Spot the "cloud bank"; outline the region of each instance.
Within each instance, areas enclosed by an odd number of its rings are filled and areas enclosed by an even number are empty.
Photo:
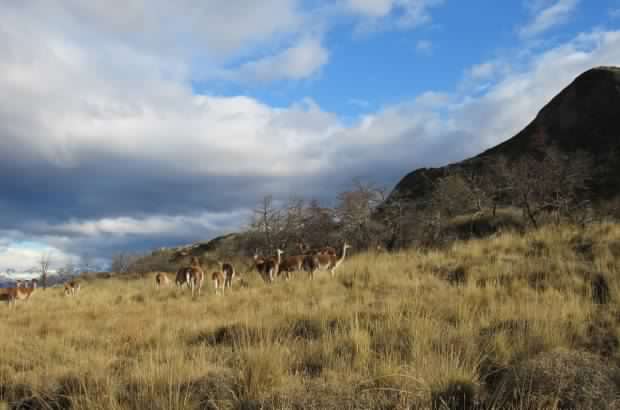
[[[124,8],[70,1],[57,8],[43,1],[9,2],[0,6],[0,152],[0,232],[5,245],[0,247],[0,268],[30,266],[42,250],[16,247],[17,242],[35,239],[57,255],[57,263],[87,255],[105,258],[120,250],[143,250],[201,240],[244,226],[257,199],[268,193],[282,199],[295,195],[330,200],[357,175],[393,186],[403,174],[421,166],[437,166],[473,155],[512,136],[534,117],[537,111],[578,74],[596,65],[620,64],[620,31],[592,31],[539,53],[481,62],[464,70],[462,81],[452,93],[433,90],[346,121],[307,97],[286,106],[274,106],[245,95],[223,96],[196,90],[192,85],[197,66],[243,81],[271,82],[283,79],[297,80],[315,75],[332,58],[316,25],[323,26],[318,11],[305,9],[295,0],[269,0],[256,12],[240,11],[240,7],[252,9],[254,2],[183,1],[183,8],[192,9],[191,18],[162,2],[129,1]],[[439,1],[355,1],[345,2],[344,9],[364,20],[386,18],[409,27],[428,20],[427,14]]]

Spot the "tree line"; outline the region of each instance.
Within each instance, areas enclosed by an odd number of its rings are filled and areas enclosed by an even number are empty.
[[[274,249],[281,244],[296,244],[303,241],[313,247],[342,243],[345,239],[357,249],[381,249],[392,250],[413,246],[433,246],[442,244],[453,239],[485,235],[505,226],[520,229],[536,228],[543,224],[568,222],[583,225],[589,223],[596,216],[610,215],[609,211],[619,207],[607,205],[607,210],[599,204],[597,214],[589,192],[592,181],[601,170],[597,168],[591,155],[582,151],[566,153],[553,146],[544,150],[512,159],[502,156],[484,157],[444,168],[443,175],[428,182],[431,188],[426,194],[415,196],[403,189],[388,195],[386,187],[355,179],[350,188],[339,194],[335,207],[325,207],[315,200],[292,199],[283,204],[277,204],[271,196],[265,196],[256,207],[247,231],[247,248]]]
[[[257,203],[247,224],[236,240],[217,250],[220,254],[250,256],[256,251],[265,254],[274,254],[276,248],[281,248],[294,255],[301,243],[312,249],[328,245],[338,248],[345,240],[357,250],[396,250],[413,246],[427,247],[439,246],[453,240],[491,234],[505,228],[524,230],[538,227],[544,224],[568,222],[584,226],[597,217],[620,217],[620,201],[609,201],[604,204],[591,202],[591,183],[602,170],[597,167],[591,155],[581,151],[566,153],[552,146],[546,149],[516,158],[497,156],[481,157],[444,168],[440,177],[427,181],[431,189],[422,195],[415,196],[403,189],[388,194],[387,187],[355,178],[349,188],[338,194],[334,206],[327,206],[318,200],[295,197],[280,201],[267,194]],[[168,254],[155,252],[146,257],[122,252],[114,257],[112,267],[114,272],[169,270],[173,267]]]

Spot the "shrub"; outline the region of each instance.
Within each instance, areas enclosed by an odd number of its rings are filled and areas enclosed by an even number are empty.
[[[470,381],[462,380],[449,380],[441,387],[431,392],[431,398],[432,408],[436,410],[469,410],[474,408],[476,399],[476,387]]]
[[[269,347],[253,348],[245,350],[240,357],[239,369],[239,373],[236,384],[236,388],[239,398],[246,400],[260,400],[273,393],[283,385],[286,376],[289,368],[286,364],[288,356],[285,351],[274,346]]]
[[[604,274],[600,273],[595,273],[592,277],[590,282],[591,286],[592,301],[596,304],[605,304],[609,303],[611,299],[609,286],[606,278]]]
[[[603,361],[597,356],[589,353],[564,350],[556,350],[551,352],[543,353],[516,365],[507,373],[503,383],[503,401],[507,404],[525,403],[543,408],[580,409],[614,409],[619,405],[618,396],[620,392],[617,383],[620,373],[617,367]]]

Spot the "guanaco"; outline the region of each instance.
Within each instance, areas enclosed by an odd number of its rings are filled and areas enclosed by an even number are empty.
[[[16,305],[17,300],[22,300],[27,301],[36,290],[36,282],[31,282],[31,287],[19,287],[0,289],[0,295],[6,296],[9,308]]]
[[[189,279],[190,279],[188,269],[187,267],[181,267],[177,272],[175,282],[177,287],[181,287],[185,285],[188,287],[190,286]]]
[[[226,276],[224,272],[220,271],[217,271],[212,273],[212,279],[214,286],[215,290],[215,294],[224,294],[226,280]]]
[[[253,255],[253,259],[254,267],[256,270],[265,281],[267,281],[267,268],[266,259],[261,256],[258,255],[258,248]]]
[[[158,289],[163,286],[167,287],[170,283],[170,281],[166,273],[162,272],[158,272],[155,277],[156,285]]]
[[[269,282],[273,282],[275,277],[279,274],[279,270],[280,264],[282,260],[281,255],[285,252],[280,249],[276,249],[276,257],[269,258],[265,262],[265,268],[266,276]]]
[[[81,286],[79,281],[73,279],[70,281],[65,283],[64,286],[64,294],[67,296],[76,296],[79,292]]]
[[[236,275],[236,272],[234,266],[230,263],[226,263],[218,262],[219,266],[220,266],[220,270],[224,275],[224,287],[229,289],[232,287],[232,283]]]
[[[308,258],[304,261],[304,267],[309,273],[310,279],[314,279],[314,273],[318,270],[325,270],[329,271],[331,276],[333,277],[337,268],[342,264],[345,259],[347,249],[351,249],[351,246],[345,242],[343,245],[343,249],[340,258],[330,252],[328,253],[318,253]]]
[[[192,257],[191,266],[187,268],[186,274],[189,275],[189,283],[193,297],[197,290],[198,296],[200,296],[202,284],[203,284],[205,275],[204,272],[200,266],[200,263],[197,257]]]

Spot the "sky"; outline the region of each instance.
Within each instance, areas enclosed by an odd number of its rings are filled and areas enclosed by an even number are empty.
[[[87,261],[103,264],[115,253],[191,243],[243,228],[254,206],[267,193],[284,202],[292,196],[319,199],[328,204],[357,177],[392,188],[410,170],[460,161],[511,137],[533,119],[538,111],[581,72],[600,65],[620,65],[620,0],[530,0],[458,2],[454,0],[183,0],[172,2],[160,0],[25,0],[0,2],[0,271],[30,269],[43,254],[49,254],[54,267]]]

